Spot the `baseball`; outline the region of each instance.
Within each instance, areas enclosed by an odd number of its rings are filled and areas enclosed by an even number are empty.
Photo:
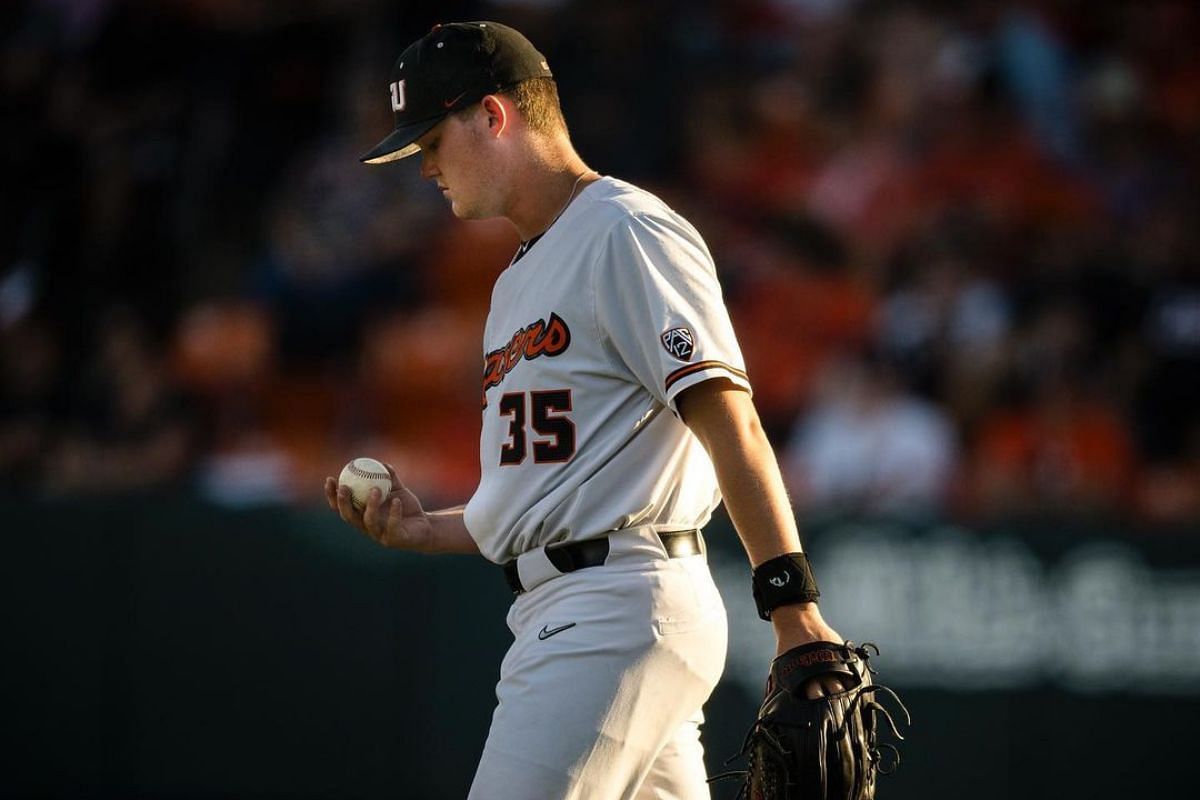
[[[378,487],[385,498],[393,488],[390,473],[384,464],[372,458],[361,457],[351,460],[342,470],[338,479],[339,486],[346,486],[350,488],[352,504],[356,510],[362,511],[366,505],[370,488]]]

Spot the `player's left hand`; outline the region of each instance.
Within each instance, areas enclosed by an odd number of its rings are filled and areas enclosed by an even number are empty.
[[[733,771],[713,778],[742,776],[743,782],[739,797],[767,800],[799,800],[803,798],[826,798],[830,800],[873,800],[877,776],[892,771],[900,761],[895,744],[879,740],[878,722],[884,722],[884,735],[903,740],[892,713],[883,703],[891,700],[904,723],[912,724],[906,708],[893,691],[872,681],[873,670],[868,664],[872,650],[878,656],[878,648],[868,642],[861,645],[835,641],[812,642],[782,653],[771,664],[764,701],[739,755],[749,755],[747,771]],[[829,674],[837,674],[845,691],[815,697],[807,690]]]
[[[825,622],[816,603],[803,603],[777,607],[771,613],[771,621],[775,629],[777,641],[776,657],[798,646],[818,641],[833,642],[843,642],[843,638]],[[813,677],[805,687],[807,698],[813,699],[843,691],[850,687],[838,674],[824,674]]]

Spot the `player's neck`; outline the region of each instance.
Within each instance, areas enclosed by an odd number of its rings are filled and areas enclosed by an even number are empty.
[[[556,163],[536,163],[527,173],[528,179],[519,186],[514,194],[507,216],[517,229],[522,241],[528,241],[546,232],[578,196],[587,185],[600,177],[572,152],[571,157]]]

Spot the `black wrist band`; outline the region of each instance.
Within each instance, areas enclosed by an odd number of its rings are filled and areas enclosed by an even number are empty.
[[[764,562],[754,569],[752,579],[753,593],[760,619],[769,620],[772,610],[780,606],[806,602],[816,602],[820,593],[805,553],[799,552],[782,555]]]

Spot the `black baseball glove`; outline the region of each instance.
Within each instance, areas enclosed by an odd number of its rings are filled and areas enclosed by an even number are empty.
[[[874,797],[877,774],[889,774],[900,762],[895,745],[877,742],[876,724],[882,717],[894,737],[902,739],[890,713],[878,702],[882,695],[894,700],[910,724],[909,714],[894,692],[871,682],[868,647],[878,654],[875,644],[816,642],[788,650],[772,662],[765,700],[737,758],[749,754],[748,770],[716,775],[711,781],[733,776],[744,777],[738,800],[869,800]],[[806,689],[811,680],[824,675],[838,676],[845,690],[814,699],[807,698]]]

